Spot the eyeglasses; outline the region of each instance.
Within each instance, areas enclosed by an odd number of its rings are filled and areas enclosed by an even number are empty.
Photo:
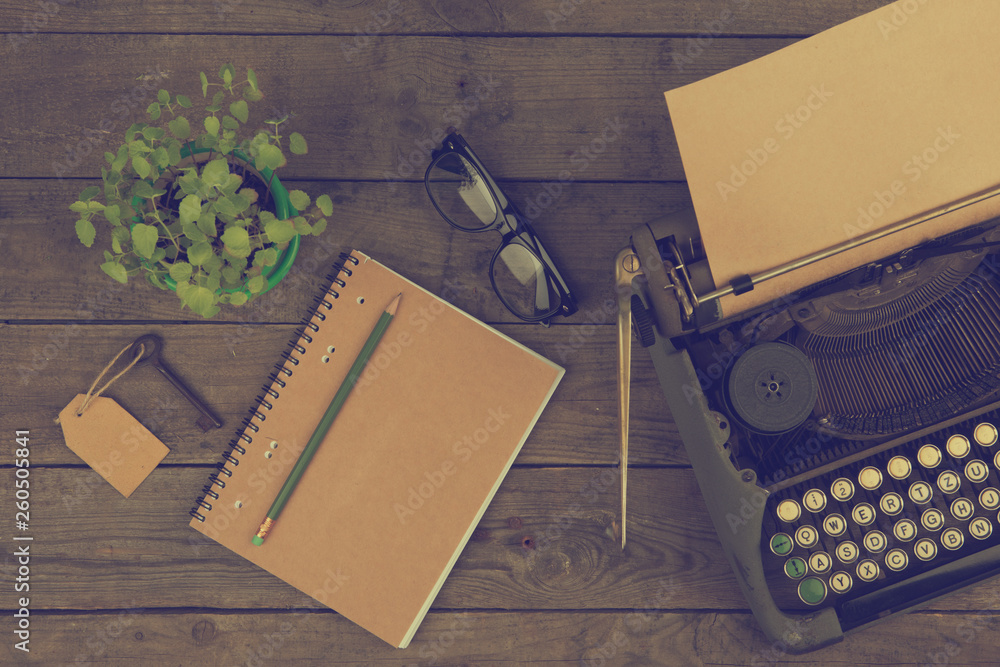
[[[542,243],[526,219],[499,187],[468,144],[460,135],[453,133],[445,138],[441,149],[434,152],[425,176],[425,186],[435,208],[450,225],[462,231],[476,233],[494,230],[501,234],[501,241],[490,262],[489,273],[493,289],[507,309],[522,320],[547,324],[553,315],[569,316],[577,311],[577,304],[568,287]]]

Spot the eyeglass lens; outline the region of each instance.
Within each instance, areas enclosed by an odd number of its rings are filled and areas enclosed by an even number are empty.
[[[427,178],[428,190],[431,197],[444,216],[457,227],[468,230],[477,230],[495,223],[497,216],[497,208],[494,198],[487,187],[482,177],[473,165],[463,157],[454,153],[444,155],[434,163]]]
[[[534,253],[515,240],[502,248],[493,266],[493,282],[498,293],[509,307],[516,313],[529,319],[541,319],[553,314],[561,302],[561,298],[544,266]]]

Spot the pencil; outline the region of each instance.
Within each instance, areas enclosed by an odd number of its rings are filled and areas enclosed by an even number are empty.
[[[401,296],[399,293],[385,309],[358,355],[315,430],[293,467],[252,540],[256,546],[262,545],[299,481],[329,429],[396,313]]]

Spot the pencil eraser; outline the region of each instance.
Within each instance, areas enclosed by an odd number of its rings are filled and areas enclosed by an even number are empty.
[[[257,535],[254,535],[252,539],[253,544],[257,546],[261,546],[264,542],[263,538]]]

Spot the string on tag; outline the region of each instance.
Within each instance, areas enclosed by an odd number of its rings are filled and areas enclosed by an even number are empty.
[[[100,381],[124,353],[133,347],[133,343],[129,343],[126,347],[121,350],[104,368],[91,385],[84,399],[76,412],[77,417],[82,416],[84,412],[93,400],[99,397],[114,382],[122,376],[136,364],[144,354],[145,349],[144,345],[140,343],[138,352],[131,361],[124,369],[114,376],[95,393],[94,390]],[[58,424],[61,422],[57,416],[54,421]]]

